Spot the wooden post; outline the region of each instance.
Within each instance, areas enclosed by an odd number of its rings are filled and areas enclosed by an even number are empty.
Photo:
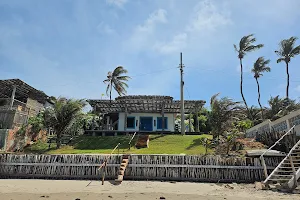
[[[106,173],[107,159],[105,159],[103,168],[102,171],[103,169],[102,174],[102,185],[104,185],[104,182]]]
[[[264,157],[260,157],[264,171],[265,178],[269,177],[268,176],[267,169],[265,162]]]
[[[189,114],[189,132],[193,132],[191,130],[191,111]]]
[[[110,122],[110,116],[106,116],[107,119],[106,124],[107,122],[106,126],[106,130],[109,130]]]
[[[127,107],[125,104],[125,111],[124,124],[124,131],[128,130],[127,129],[127,115],[128,109],[127,111]]]
[[[297,176],[294,164],[292,158],[292,156],[289,156],[290,163],[292,168],[294,179],[294,188],[297,187]]]
[[[11,96],[10,109],[11,111],[12,109],[15,97],[16,89],[16,85],[13,85],[13,90]]]
[[[164,112],[164,103],[162,103],[162,108],[161,112],[162,118],[162,131],[166,130],[165,129],[165,125]]]
[[[198,111],[199,109],[197,105],[195,112],[196,120],[196,132],[200,132],[199,127],[199,122],[198,115]]]

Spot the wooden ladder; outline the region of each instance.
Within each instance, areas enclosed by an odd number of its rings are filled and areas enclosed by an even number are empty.
[[[123,155],[122,159],[122,163],[121,163],[117,178],[116,180],[115,178],[115,182],[116,184],[120,184],[122,183],[126,168],[128,164],[129,160],[129,155]]]
[[[274,183],[279,183],[287,189],[289,190],[293,190],[297,187],[298,183],[297,182],[300,177],[300,140],[299,140],[290,151],[288,154],[281,162],[266,179],[264,182],[265,186]]]

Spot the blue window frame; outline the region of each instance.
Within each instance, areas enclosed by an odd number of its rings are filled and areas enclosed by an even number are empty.
[[[162,117],[157,117],[157,129],[162,129]],[[166,117],[164,117],[164,129],[168,129],[168,118]]]
[[[130,129],[135,129],[136,125],[135,117],[127,117],[127,128]]]

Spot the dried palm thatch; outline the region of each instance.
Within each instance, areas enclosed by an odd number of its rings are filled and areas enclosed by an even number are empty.
[[[129,158],[129,164],[125,173],[124,179],[143,180],[166,180],[189,181],[224,182],[252,182],[264,179],[263,169],[258,158],[223,157],[219,156],[198,156],[176,155],[131,155]],[[64,179],[100,179],[100,172],[98,168],[104,161],[106,155],[26,155],[0,154],[0,178],[29,178]],[[106,179],[115,179],[122,159],[122,155],[113,155],[108,162],[106,170]],[[266,158],[266,163],[270,171],[279,164],[281,158],[271,157],[273,158]]]

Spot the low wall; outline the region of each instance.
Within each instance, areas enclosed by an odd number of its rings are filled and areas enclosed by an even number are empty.
[[[139,180],[164,180],[187,181],[216,182],[249,182],[260,181],[264,179],[263,170],[259,158],[247,158],[231,157],[227,158],[219,156],[198,156],[176,155],[131,155],[129,158],[129,164],[125,172],[124,179]],[[0,154],[0,178],[33,178],[56,179],[81,179],[100,180],[101,176],[101,171],[97,170],[104,160],[106,155],[28,155]],[[113,155],[109,161],[106,171],[106,179],[116,179],[122,156],[123,155]],[[276,157],[266,157],[266,164],[270,173],[279,163],[283,159]]]

